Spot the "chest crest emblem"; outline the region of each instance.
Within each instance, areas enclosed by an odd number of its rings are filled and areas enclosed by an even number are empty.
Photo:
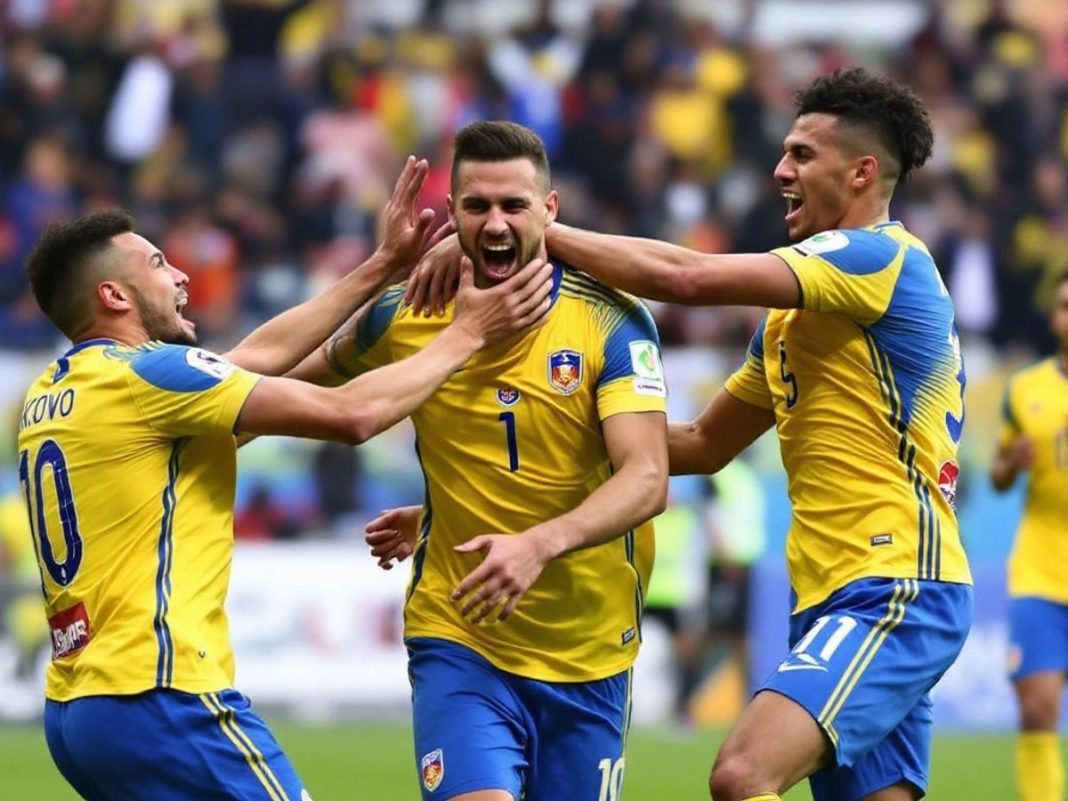
[[[583,354],[573,350],[566,349],[552,352],[548,358],[548,378],[550,386],[560,393],[566,395],[572,394],[580,387],[583,377],[584,359]]]

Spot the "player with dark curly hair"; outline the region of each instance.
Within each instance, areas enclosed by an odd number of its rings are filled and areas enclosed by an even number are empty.
[[[908,801],[923,796],[927,784],[932,716],[929,692],[959,653],[971,623],[972,582],[954,511],[957,445],[962,430],[964,374],[952,303],[926,246],[888,214],[894,187],[929,158],[934,140],[927,112],[915,94],[888,79],[853,68],[819,78],[797,96],[797,113],[775,173],[786,208],[785,220],[792,245],[761,254],[708,255],[657,241],[597,234],[554,224],[547,231],[550,252],[609,284],[647,298],[696,305],[744,304],[770,308],[749,344],[747,359],[697,419],[668,428],[671,474],[714,473],[774,424],[779,437],[793,514],[786,550],[793,597],[789,654],[764,682],[718,753],[709,784],[714,801],[771,801],[808,775],[816,801]]]

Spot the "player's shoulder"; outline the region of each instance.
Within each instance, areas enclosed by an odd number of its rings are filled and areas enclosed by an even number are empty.
[[[843,272],[856,275],[864,275],[877,272],[887,267],[907,243],[897,236],[894,226],[900,228],[899,223],[865,228],[834,229],[818,233],[790,246],[793,251],[805,257],[817,257],[833,265]]]
[[[103,357],[127,365],[131,372],[143,382],[157,389],[173,392],[196,392],[209,389],[222,381],[239,368],[223,357],[199,347],[149,342],[135,348],[115,345],[104,349]]]
[[[411,305],[405,300],[406,283],[398,283],[388,287],[371,302],[360,319],[356,332],[357,342],[361,351],[366,351],[382,338],[395,322],[402,319],[423,319],[412,313]]]
[[[1049,382],[1065,376],[1057,362],[1056,357],[1045,357],[1024,364],[1011,373],[1006,380],[1006,385],[1009,391],[1019,390],[1024,391],[1034,388],[1040,391],[1045,391]]]
[[[644,317],[649,316],[649,311],[640,299],[613,287],[602,283],[593,277],[568,265],[561,265],[559,296],[567,302],[583,304],[594,311],[610,318],[638,316]]]
[[[628,312],[645,308],[639,298],[599,282],[595,278],[566,264],[561,264],[559,294],[564,297],[580,301],[593,306],[619,310]]]

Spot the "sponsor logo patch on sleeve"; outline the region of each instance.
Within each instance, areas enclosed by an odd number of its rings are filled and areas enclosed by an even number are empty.
[[[208,375],[221,380],[232,374],[236,370],[236,366],[219,356],[208,351],[198,348],[189,348],[186,352],[186,361],[189,366]]]
[[[666,386],[663,367],[658,348],[655,342],[647,340],[638,340],[629,343],[632,370],[634,374],[633,389],[638,394],[660,397],[666,397]]]
[[[793,246],[796,251],[806,256],[811,256],[840,250],[851,244],[848,236],[842,231],[832,230],[815,234],[807,239]]]

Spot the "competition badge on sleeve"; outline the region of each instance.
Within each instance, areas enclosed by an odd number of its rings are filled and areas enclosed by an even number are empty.
[[[650,340],[630,342],[631,367],[634,374],[634,391],[639,394],[661,397],[666,397],[666,389],[664,372],[657,345]]]
[[[562,350],[552,353],[548,358],[549,384],[561,394],[570,395],[581,386],[583,367],[583,358],[582,354],[572,350]]]

